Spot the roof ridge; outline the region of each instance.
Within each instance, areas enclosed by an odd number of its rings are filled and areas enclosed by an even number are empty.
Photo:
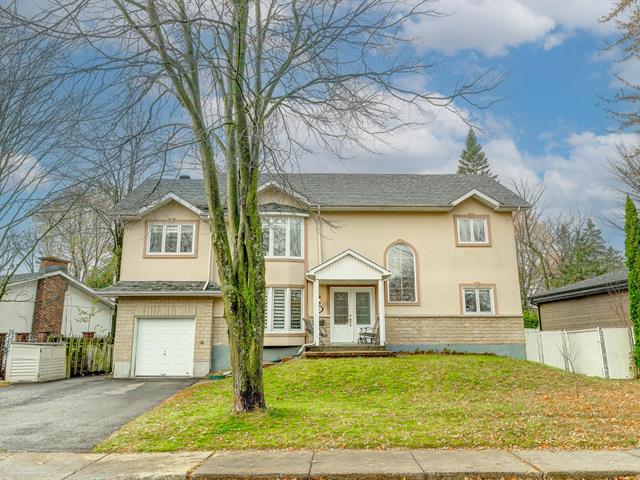
[[[283,183],[288,185],[292,191],[306,198],[311,203],[325,207],[354,208],[438,207],[451,208],[452,203],[470,192],[475,190],[495,200],[495,204],[506,209],[528,208],[529,204],[506,186],[493,178],[481,175],[449,173],[381,173],[333,172],[287,173],[282,174],[270,173],[261,174],[260,185]],[[173,193],[201,209],[206,209],[207,202],[204,196],[203,179],[158,178],[150,177],[144,181],[117,204],[113,211],[121,215],[135,215],[144,207],[160,200],[169,193]],[[226,184],[220,177],[220,194],[225,196]]]
[[[260,175],[269,176],[319,176],[323,175],[356,176],[402,176],[407,177],[411,176],[418,177],[434,177],[438,176],[443,177],[472,177],[485,178],[500,183],[494,178],[481,174],[459,173],[417,173],[403,172],[399,173],[381,172],[298,172],[276,173],[265,172]],[[196,181],[203,181],[203,177],[182,178],[156,177],[152,176],[145,179],[140,183],[155,181],[177,181],[181,182]]]

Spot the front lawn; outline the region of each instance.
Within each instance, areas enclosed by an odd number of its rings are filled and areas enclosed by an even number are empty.
[[[294,448],[364,448],[521,447],[598,448],[640,446],[640,383],[633,381],[614,381],[578,376],[578,395],[576,399],[574,376],[558,370],[528,362],[490,356],[430,355],[407,355],[394,358],[367,358],[295,361],[265,370],[266,395],[269,408],[266,413],[231,415],[232,395],[231,380],[200,383],[178,394],[151,411],[129,423],[97,447],[98,452]]]

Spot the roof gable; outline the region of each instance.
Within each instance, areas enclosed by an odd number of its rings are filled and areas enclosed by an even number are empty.
[[[175,202],[190,210],[200,216],[206,216],[206,212],[191,203],[185,199],[172,192],[169,192],[160,199],[148,205],[142,207],[138,210],[137,215],[142,217],[172,202]]]
[[[111,308],[114,308],[114,304],[108,300],[102,297],[94,290],[71,276],[63,270],[55,270],[50,272],[39,272],[24,274],[18,274],[14,275],[9,279],[8,286],[14,286],[35,281],[46,278],[58,275],[62,276],[68,283],[83,293],[93,298],[97,298],[101,302]]]
[[[500,202],[485,194],[481,192],[476,189],[473,189],[451,202],[451,206],[456,206],[471,198],[472,198],[482,203],[491,208],[496,209],[500,208]]]
[[[315,267],[307,272],[307,278],[314,280],[380,280],[385,279],[391,276],[391,272],[372,261],[352,250],[348,249]]]
[[[297,203],[301,203],[304,205],[310,205],[311,203],[309,199],[290,188],[288,189],[281,181],[275,180],[270,180],[259,186],[258,190],[258,194],[266,192],[270,190],[274,190],[288,197],[291,197]]]

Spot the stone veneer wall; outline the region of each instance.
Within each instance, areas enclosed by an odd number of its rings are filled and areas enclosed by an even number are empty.
[[[211,349],[217,331],[214,331],[213,312],[214,299],[210,297],[123,297],[119,298],[114,345],[114,376],[119,378],[133,376],[133,358],[134,334],[135,318],[140,317],[195,317],[196,321],[195,334],[194,362],[194,377],[204,376],[209,372]]]
[[[458,316],[454,317],[386,317],[386,335],[388,343],[397,344],[413,344],[417,343],[434,344],[524,344],[524,329],[522,317],[477,317]]]
[[[503,316],[481,317],[453,316],[451,317],[386,317],[386,328],[387,344],[391,350],[402,351],[440,351],[447,350],[474,353],[492,353],[519,358],[525,358],[524,343],[524,328],[522,316]]]
[[[387,345],[391,351],[439,351],[446,350],[477,353],[493,353],[524,359],[524,331],[522,317],[513,316],[479,317],[454,316],[450,317],[402,317],[392,316],[386,318]],[[194,376],[205,376],[209,370],[228,369],[229,355],[226,320],[221,316],[214,316],[213,309],[214,300],[210,298],[159,297],[151,298],[123,298],[119,301],[114,350],[114,377],[129,377],[132,372],[132,357],[135,317],[173,317],[188,316],[196,318],[196,332],[194,362]],[[265,360],[295,353],[299,347],[265,349]],[[328,335],[323,341],[330,343],[330,317],[324,317],[324,328]]]

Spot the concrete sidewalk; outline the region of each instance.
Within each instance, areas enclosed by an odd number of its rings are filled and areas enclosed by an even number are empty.
[[[640,449],[620,451],[472,450],[393,450],[271,451],[199,452],[130,454],[39,453],[0,453],[0,480],[176,480],[180,479],[209,480],[236,479],[334,479],[338,480],[461,479],[472,477],[483,478],[547,479],[640,477]]]

